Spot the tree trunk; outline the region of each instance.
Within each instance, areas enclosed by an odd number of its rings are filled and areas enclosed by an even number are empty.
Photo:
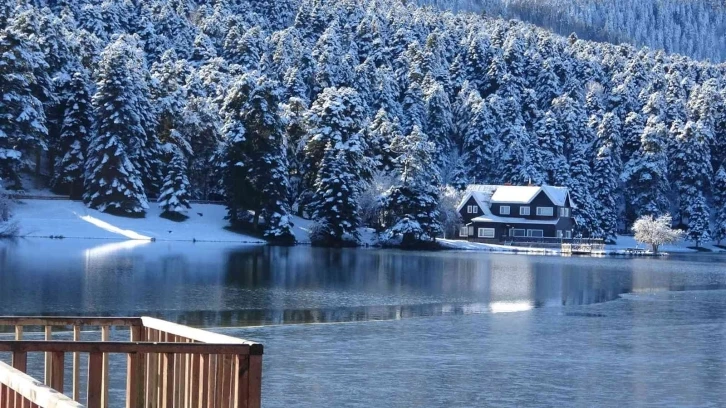
[[[659,245],[653,244],[652,246],[654,255],[657,255],[659,250]]]

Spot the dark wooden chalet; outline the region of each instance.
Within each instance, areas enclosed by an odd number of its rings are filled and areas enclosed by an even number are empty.
[[[513,237],[552,238],[572,239],[575,222],[571,214],[573,205],[567,188],[551,186],[524,186],[470,185],[457,210],[463,218],[464,225],[459,232],[460,238],[472,241],[494,243],[504,242]]]

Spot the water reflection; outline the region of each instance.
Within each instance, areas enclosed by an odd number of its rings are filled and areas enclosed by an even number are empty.
[[[0,314],[153,315],[192,325],[237,326],[269,324],[318,323],[400,319],[425,316],[522,311],[537,307],[556,307],[597,303],[615,299],[622,293],[673,289],[726,287],[723,274],[719,272],[724,266],[723,258],[711,258],[703,262],[694,262],[694,258],[669,260],[570,258],[451,252],[421,253],[381,250],[332,250],[304,247],[282,248],[212,244],[125,242],[22,240],[17,242],[4,242],[0,248]]]

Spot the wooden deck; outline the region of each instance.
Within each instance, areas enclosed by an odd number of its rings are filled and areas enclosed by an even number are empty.
[[[126,385],[125,408],[259,408],[261,403],[261,385],[263,348],[260,344],[184,326],[149,317],[130,318],[20,317],[0,317],[0,329],[9,327],[16,332],[13,340],[0,340],[0,355],[7,353],[12,356],[12,366],[0,361],[0,408],[109,408],[109,354],[125,354],[127,362],[125,372]],[[27,376],[29,353],[43,353],[43,381]],[[129,342],[110,341],[111,328],[124,327],[129,333]],[[43,340],[27,340],[26,328],[41,330]],[[63,331],[72,332],[72,340],[54,340],[54,332]],[[91,337],[87,330],[100,330],[100,338],[93,341],[81,337]],[[87,355],[88,366],[81,368],[81,355]],[[82,369],[87,369],[85,384],[81,380]],[[81,405],[81,390],[85,390],[85,405]]]

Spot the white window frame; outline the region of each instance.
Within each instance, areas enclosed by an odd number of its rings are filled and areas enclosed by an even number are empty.
[[[544,238],[544,231],[541,229],[528,229],[527,232],[527,237],[542,238]],[[532,235],[533,231],[534,233],[535,231],[541,233],[541,235],[539,236]]]
[[[494,228],[478,228],[478,238],[495,238],[496,232]]]
[[[459,236],[462,237],[468,237],[468,230],[469,230],[467,226],[464,226],[460,228],[459,232]]]
[[[554,211],[553,207],[537,207],[537,208],[536,212],[537,216],[552,216],[554,215]]]
[[[468,235],[466,236],[474,236],[474,226],[468,226]]]
[[[572,231],[570,230],[566,230],[565,233],[565,238],[567,239],[571,239],[572,237]]]
[[[521,216],[528,216],[531,214],[531,210],[529,206],[522,206],[519,208],[519,212]]]
[[[559,215],[560,217],[569,218],[571,214],[571,212],[570,208],[562,207],[559,210]]]
[[[556,233],[557,238],[564,238],[564,234],[562,230],[557,230]]]
[[[510,215],[511,213],[511,207],[509,206],[500,206],[500,207],[499,211],[500,215]],[[506,212],[503,210],[506,209]]]
[[[511,228],[510,231],[511,236],[514,237],[525,237],[527,236],[526,229],[515,228]],[[515,231],[521,231],[522,233],[521,235],[517,235]]]
[[[470,205],[468,206],[467,207],[467,213],[470,214],[478,214],[479,207],[476,205]]]

